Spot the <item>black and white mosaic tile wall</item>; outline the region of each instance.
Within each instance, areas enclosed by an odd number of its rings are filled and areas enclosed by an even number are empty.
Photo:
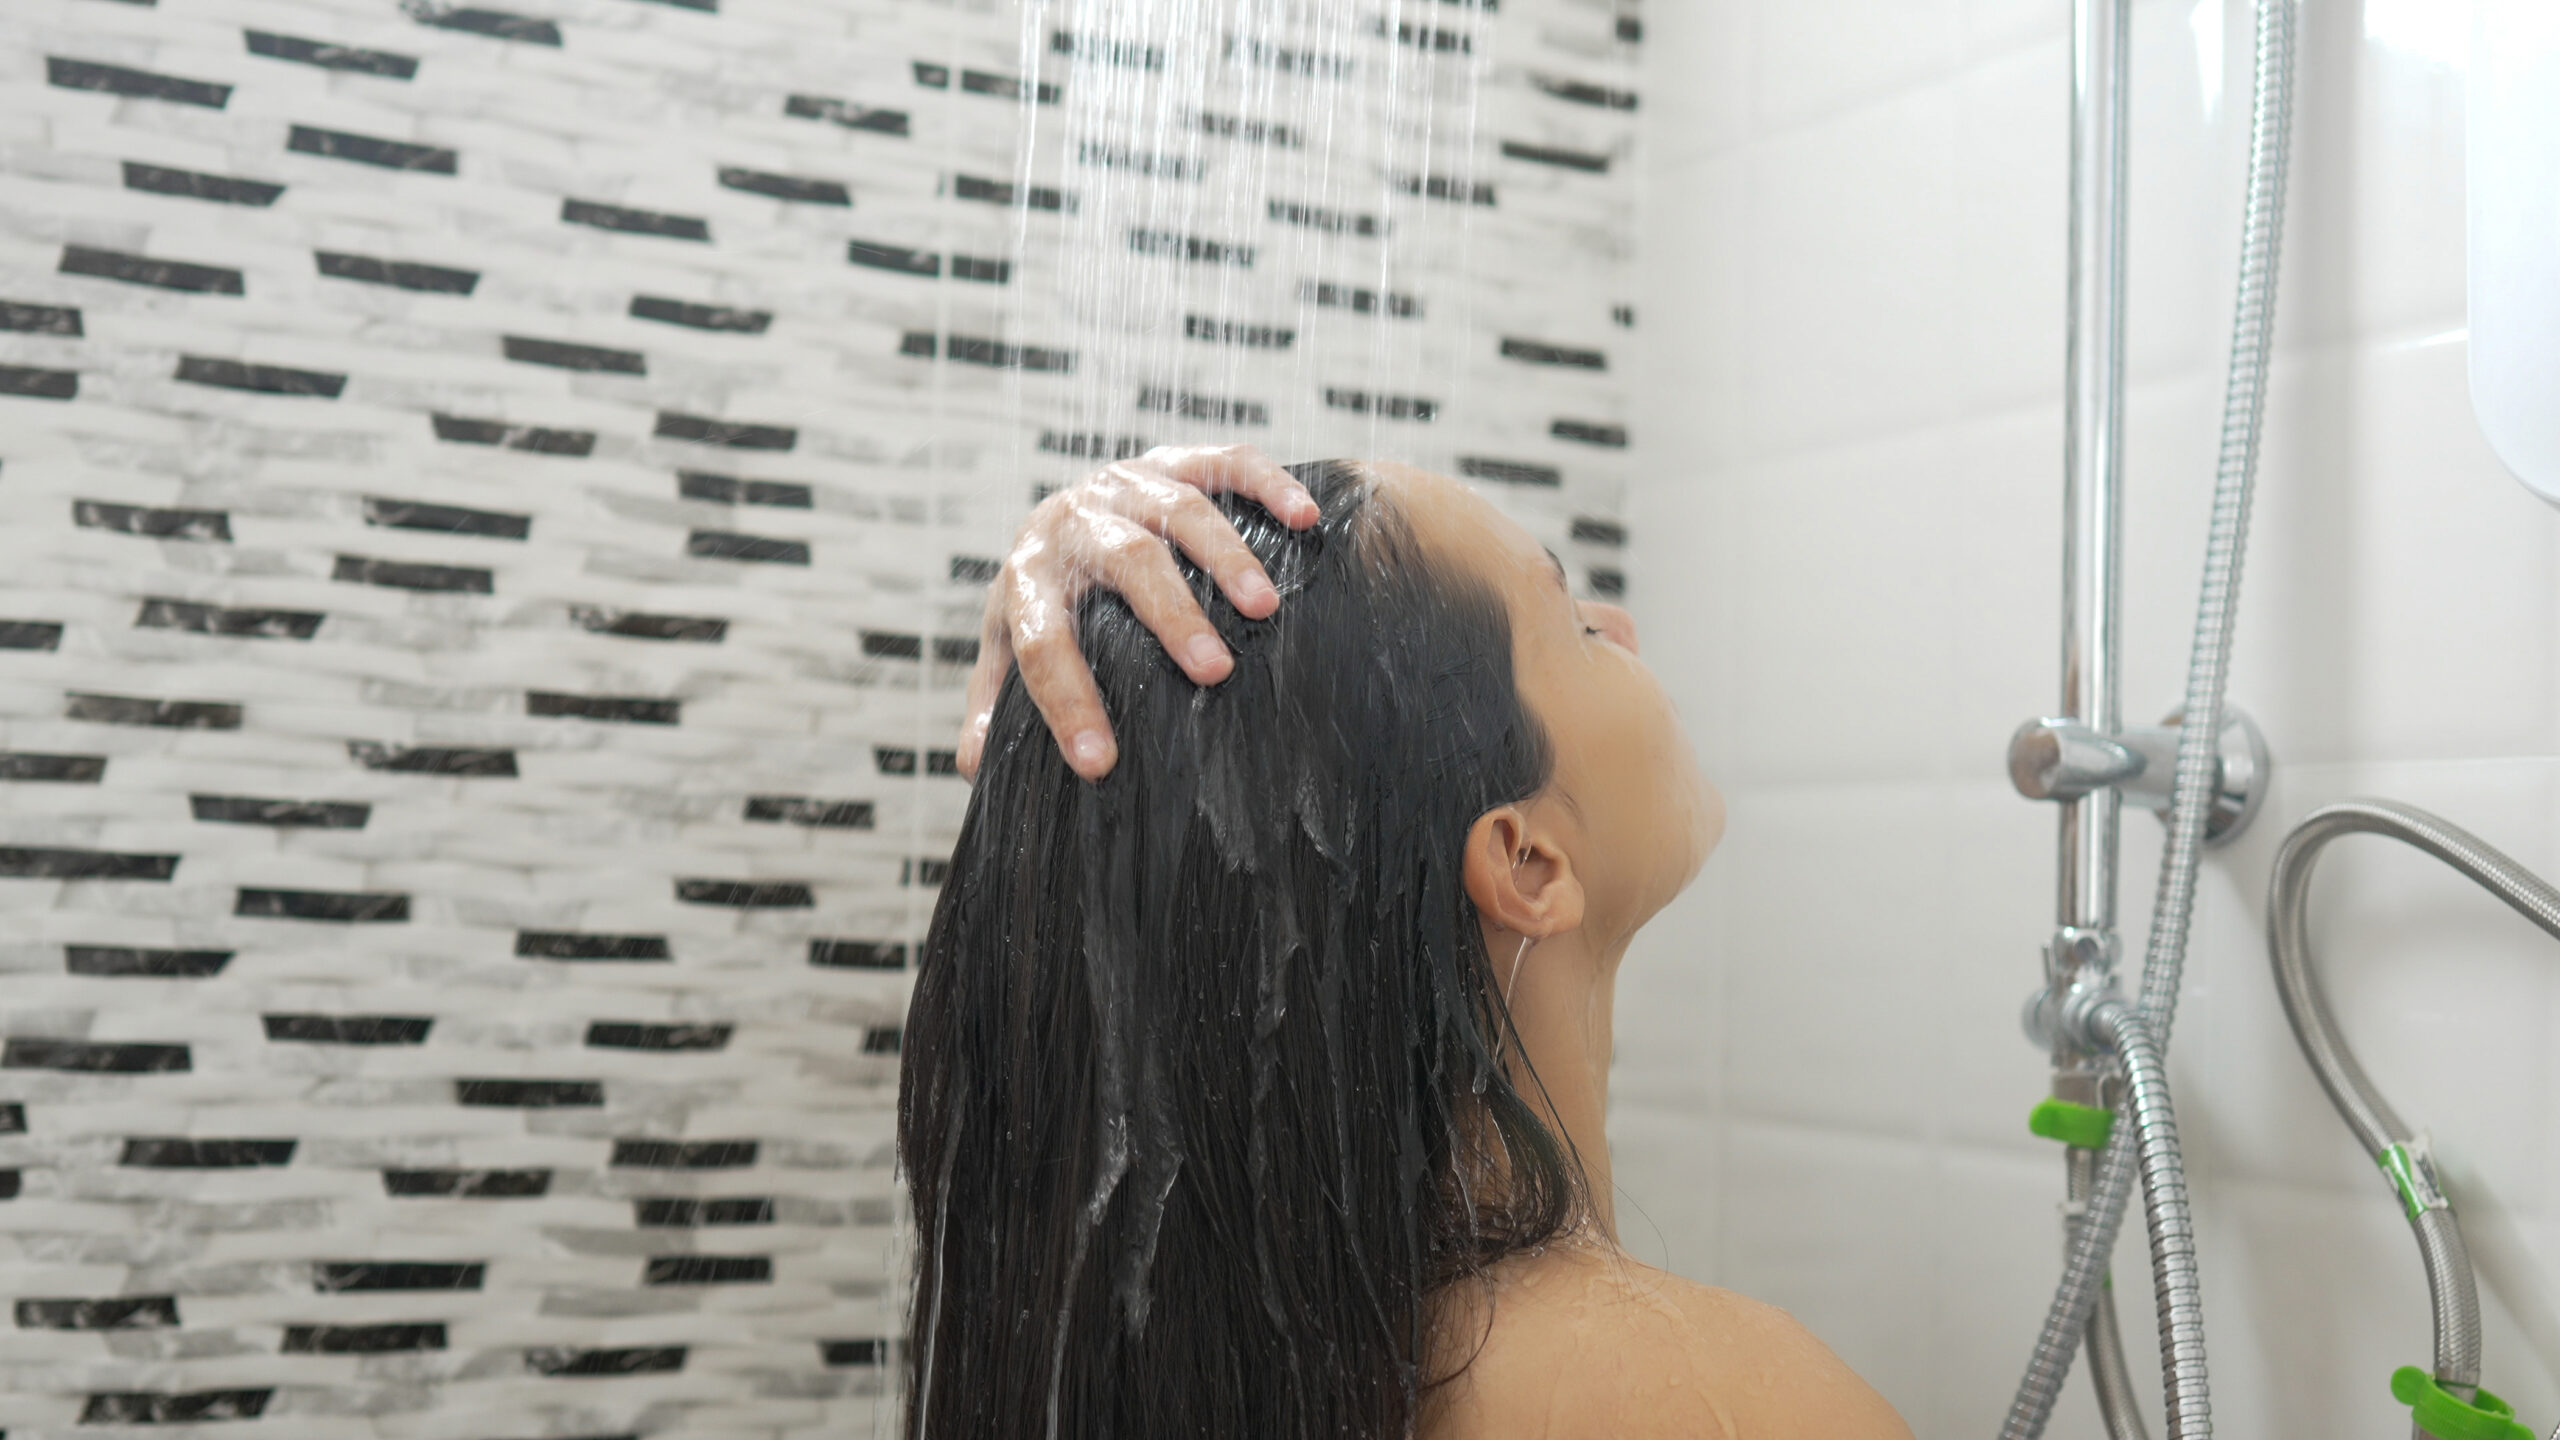
[[[967,793],[950,760],[981,585],[1039,488],[1145,442],[1240,435],[1289,458],[1383,453],[1469,474],[1551,539],[1594,593],[1618,592],[1624,409],[1611,347],[1634,318],[1626,288],[1639,15],[1623,0],[1386,0],[1360,7],[1278,1],[1086,7],[902,0],[505,0],[507,11],[408,0],[15,0],[0,15],[0,1291],[0,1426],[11,1436],[781,1437],[885,1432],[904,1263],[890,1129],[905,978]]]

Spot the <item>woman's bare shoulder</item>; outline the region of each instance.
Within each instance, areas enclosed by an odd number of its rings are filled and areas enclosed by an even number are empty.
[[[1431,1396],[1421,1429],[1423,1440],[1558,1440],[1720,1437],[1724,1440],[1909,1440],[1910,1432],[1890,1406],[1819,1341],[1782,1310],[1642,1264],[1609,1246],[1560,1245],[1505,1260],[1482,1284],[1456,1286],[1435,1320],[1443,1351],[1439,1373],[1466,1368]]]

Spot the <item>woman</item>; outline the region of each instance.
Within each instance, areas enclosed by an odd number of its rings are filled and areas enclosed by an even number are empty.
[[[1696,873],[1722,823],[1621,610],[1573,601],[1555,558],[1462,484],[1401,466],[1330,464],[1284,473],[1247,450],[1159,453],[1047,502],[1000,578],[964,757],[978,783],[923,958],[907,1026],[899,1144],[919,1227],[907,1431],[912,1437],[1148,1437],[1907,1436],[1892,1410],[1781,1312],[1644,1267],[1617,1250],[1604,1129],[1613,976],[1631,935]],[[1186,576],[1156,536],[1172,537],[1197,566]],[[1010,650],[1029,683],[998,686]],[[1089,573],[1118,591],[1077,595]]]

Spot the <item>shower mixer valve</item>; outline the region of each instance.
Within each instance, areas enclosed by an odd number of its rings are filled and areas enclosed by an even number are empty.
[[[2170,806],[2181,715],[2173,711],[2160,725],[2127,727],[2111,737],[2075,719],[2046,717],[2028,721],[2011,736],[2007,765],[2013,785],[2026,798],[2069,802],[2108,787],[2166,817]],[[2270,759],[2262,733],[2244,711],[2226,705],[2220,730],[2212,804],[2204,839],[2210,847],[2229,842],[2246,828],[2263,799]]]

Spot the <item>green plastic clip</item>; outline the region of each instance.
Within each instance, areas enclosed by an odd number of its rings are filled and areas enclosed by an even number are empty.
[[[2515,1419],[2512,1406],[2484,1388],[2476,1391],[2476,1400],[2467,1403],[2446,1392],[2429,1372],[2416,1366],[2404,1366],[2393,1373],[2390,1390],[2397,1400],[2412,1407],[2415,1426],[2440,1440],[2538,1440],[2533,1431]]]
[[[2031,1109],[2028,1123],[2031,1133],[2078,1148],[2103,1151],[2108,1142],[2114,1117],[2111,1110],[2048,1097]]]
[[[2431,1161],[2421,1143],[2418,1148],[2394,1143],[2375,1155],[2376,1162],[2400,1198],[2408,1218],[2414,1221],[2425,1210],[2450,1208],[2436,1176]]]

